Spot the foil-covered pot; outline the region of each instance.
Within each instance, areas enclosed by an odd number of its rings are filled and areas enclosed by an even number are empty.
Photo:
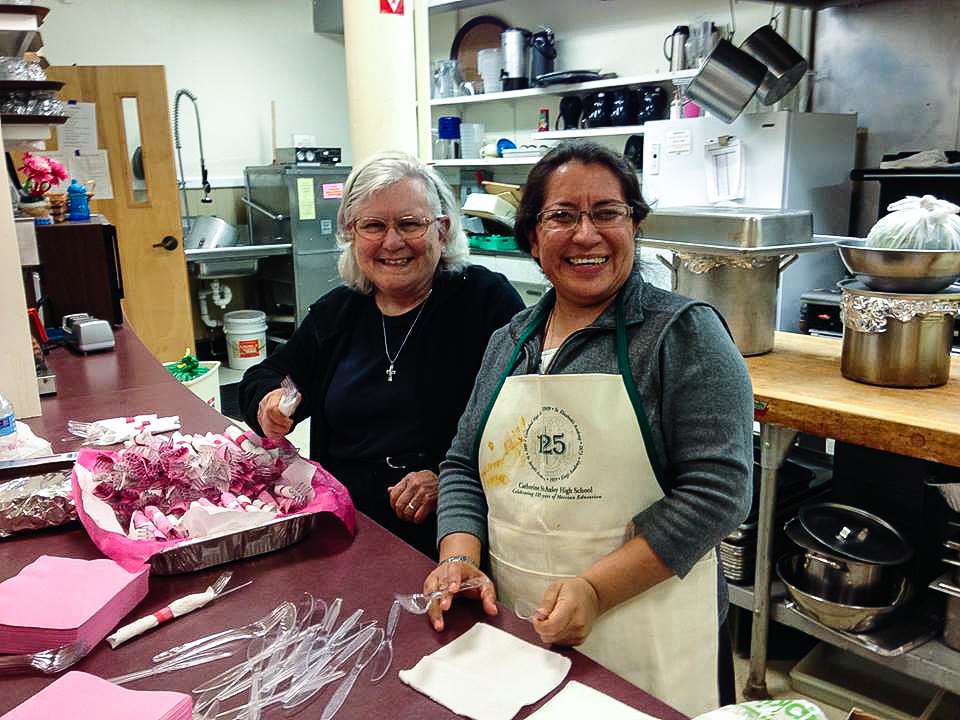
[[[71,494],[70,472],[67,470],[26,477],[17,478],[0,483],[0,537],[7,537],[17,532],[61,525],[77,519],[75,507]]]
[[[717,255],[682,252],[676,252],[672,261],[658,255],[659,261],[671,270],[673,289],[679,294],[709,303],[721,313],[740,352],[745,356],[762,354],[773,350],[777,303],[777,290],[780,273],[796,259],[796,255],[783,256],[776,254],[748,254]]]
[[[950,353],[953,337],[954,317],[960,313],[960,291],[946,290],[938,293],[924,294],[885,293],[871,290],[855,279],[839,282],[842,292],[840,308],[844,331],[840,373],[847,379],[882,386],[912,388],[941,386],[949,380],[950,366]]]

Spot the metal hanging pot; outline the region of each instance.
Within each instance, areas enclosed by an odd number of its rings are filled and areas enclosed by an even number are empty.
[[[764,64],[725,39],[721,39],[707,57],[699,71],[688,86],[686,94],[702,106],[727,123],[731,123],[738,117],[757,91],[767,74],[767,69]]]
[[[764,25],[756,30],[740,45],[740,49],[766,66],[766,73],[757,92],[758,99],[765,105],[770,105],[779,101],[800,82],[808,68],[808,62],[770,25]]]

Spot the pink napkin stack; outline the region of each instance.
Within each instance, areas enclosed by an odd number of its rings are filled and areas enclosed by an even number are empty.
[[[0,653],[29,653],[78,642],[88,650],[101,641],[147,594],[149,570],[148,566],[131,573],[111,559],[86,560],[49,556],[41,556],[14,576],[0,583]]]
[[[0,716],[0,720],[48,720],[52,718],[68,718],[79,720],[190,720],[192,713],[192,700],[190,695],[177,692],[129,690],[87,673],[72,671],[61,677],[27,700],[4,715]]]

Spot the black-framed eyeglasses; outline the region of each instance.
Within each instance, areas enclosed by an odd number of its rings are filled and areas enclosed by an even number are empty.
[[[362,217],[355,219],[352,223],[354,231],[361,237],[368,240],[377,241],[384,239],[392,226],[403,240],[414,240],[423,237],[430,225],[440,219],[440,217],[425,217],[405,216],[392,221],[374,217]]]
[[[587,215],[594,226],[599,229],[606,229],[618,227],[628,218],[632,217],[633,211],[631,207],[624,203],[609,203],[595,206],[587,210],[581,210],[569,208],[556,208],[543,211],[537,215],[537,222],[545,229],[551,231],[572,231],[580,224],[583,215]]]

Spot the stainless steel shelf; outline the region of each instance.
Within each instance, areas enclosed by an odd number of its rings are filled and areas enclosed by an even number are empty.
[[[445,98],[432,99],[429,104],[433,107],[455,106],[498,101],[507,101],[533,97],[568,94],[575,92],[584,92],[619,87],[666,82],[686,84],[699,72],[691,69],[668,73],[655,73],[607,78],[580,83],[551,85],[547,86],[502,92],[485,93]]]
[[[960,653],[950,648],[937,638],[899,656],[884,656],[872,651],[864,645],[848,638],[847,634],[838,633],[813,621],[797,611],[789,607],[781,596],[785,592],[781,583],[774,582],[771,602],[771,619],[798,630],[819,640],[914,678],[954,691],[960,687]],[[730,603],[752,612],[754,592],[752,587],[739,586],[728,583]]]

